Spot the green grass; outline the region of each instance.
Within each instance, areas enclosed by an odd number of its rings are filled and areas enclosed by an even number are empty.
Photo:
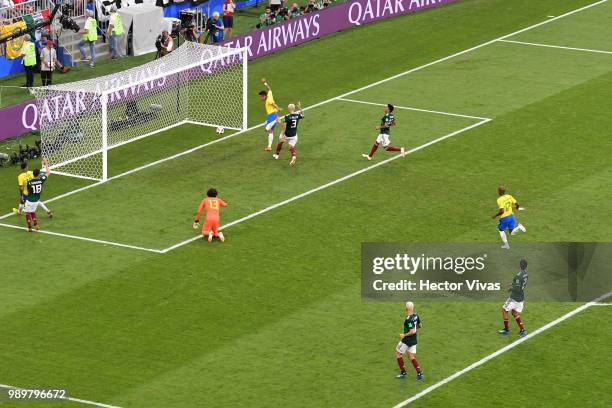
[[[58,84],[83,80],[122,71],[141,65],[154,59],[156,53],[149,53],[136,57],[131,57],[113,61],[109,59],[97,61],[96,66],[93,70],[87,66],[76,67],[68,74],[55,74],[53,78],[54,84]],[[26,90],[20,88],[25,84],[24,73],[19,73],[4,78],[0,78],[0,108],[13,105],[33,98]],[[260,4],[255,7],[249,7],[243,10],[237,11],[234,20],[233,36],[246,33],[252,30],[256,29],[256,25],[259,21],[259,15],[264,12],[267,2],[264,4]],[[301,5],[307,4],[307,1],[301,0],[297,0],[296,2]],[[38,74],[35,78],[35,85],[40,82]]]
[[[0,288],[0,362],[0,383],[24,386],[64,386],[76,397],[127,407],[276,407],[355,407],[392,406],[514,340],[496,336],[501,302],[423,303],[416,305],[425,325],[419,336],[419,358],[428,378],[422,383],[396,381],[393,352],[403,313],[402,304],[360,301],[360,242],[499,242],[492,220],[496,186],[504,182],[528,210],[519,215],[529,230],[513,242],[610,241],[612,230],[605,221],[611,217],[611,144],[605,143],[612,121],[604,108],[612,96],[610,56],[496,43],[352,96],[356,99],[490,117],[493,121],[228,229],[225,244],[196,242],[162,255],[7,229],[0,234],[4,265]],[[192,236],[191,218],[203,190],[214,184],[230,205],[221,220],[228,222],[367,166],[359,156],[371,146],[380,112],[378,107],[336,101],[308,111],[300,130],[298,167],[289,169],[287,151],[278,163],[262,152],[265,136],[259,129],[49,204],[56,212],[56,219],[41,221],[44,229],[161,248]],[[350,30],[254,62],[249,66],[251,91],[263,75],[271,81],[280,104],[301,99],[307,106],[590,3],[586,1],[473,0]],[[608,406],[612,402],[605,388],[610,373],[607,352],[609,307],[583,312],[419,400],[415,406],[516,406]],[[112,175],[215,139],[214,130],[187,125],[110,151]],[[392,142],[412,147],[472,124],[473,120],[399,109]],[[597,47],[586,26],[600,26],[612,13],[607,4],[546,26],[550,37],[542,37],[541,28],[521,35],[521,41],[558,43],[571,36],[574,47]],[[523,317],[531,331],[575,308],[577,304],[527,302]],[[1,208],[14,206],[15,168],[0,168]],[[47,199],[86,183],[53,175],[44,193]],[[374,57],[380,43],[393,32],[393,39],[394,58]],[[253,91],[249,104],[252,125],[263,120],[261,103]],[[373,163],[391,157],[379,150]],[[14,216],[3,222],[23,223]]]

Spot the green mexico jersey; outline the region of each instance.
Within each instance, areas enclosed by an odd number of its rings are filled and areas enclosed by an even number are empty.
[[[387,113],[382,117],[380,126],[381,125],[382,126],[386,125],[391,126],[395,120],[394,115],[391,113]],[[390,128],[381,128],[379,133],[386,134],[390,134]]]
[[[526,286],[528,278],[527,271],[519,271],[513,279],[511,289],[511,293],[510,298],[517,302],[521,302],[524,301],[524,290]]]
[[[415,313],[407,317],[404,321],[404,328],[403,333],[407,333],[412,330],[417,330],[421,326],[421,322],[419,316]],[[408,346],[412,346],[417,344],[417,335],[416,331],[412,336],[408,336],[404,337],[401,341]]]
[[[31,179],[27,183],[27,191],[28,189],[27,201],[32,202],[37,202],[40,200],[40,196],[42,192],[43,185],[47,179],[47,175],[43,175],[38,178]]]
[[[297,131],[298,125],[300,120],[304,118],[303,114],[300,112],[296,113],[293,113],[285,115],[284,120],[286,124],[286,128],[285,133],[286,137],[293,137],[297,135]]]

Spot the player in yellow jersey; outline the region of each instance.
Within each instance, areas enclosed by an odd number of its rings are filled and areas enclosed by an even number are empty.
[[[266,117],[265,130],[268,135],[268,144],[265,150],[268,151],[272,151],[272,147],[274,136],[274,130],[276,126],[279,122],[278,113],[282,110],[276,103],[273,96],[272,89],[264,77],[261,81],[267,89],[259,92],[260,99],[265,102]]]
[[[23,212],[28,193],[27,186],[28,181],[34,178],[33,172],[28,170],[28,165],[26,161],[21,163],[21,173],[17,176],[18,181],[19,195],[20,199],[18,208],[12,208],[13,212],[19,215]],[[49,218],[52,218],[52,213],[41,200],[39,206],[45,210]]]
[[[493,219],[500,217],[498,225],[498,228],[503,244],[502,248],[506,249],[510,249],[505,230],[510,230],[512,235],[514,235],[520,231],[522,232],[526,232],[526,228],[520,223],[515,227],[516,221],[514,216],[513,209],[522,210],[516,199],[511,194],[506,194],[506,190],[504,186],[500,186],[498,189],[498,194],[499,196],[497,200],[498,209],[497,213],[493,215]]]

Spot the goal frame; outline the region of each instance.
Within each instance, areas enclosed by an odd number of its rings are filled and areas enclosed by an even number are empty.
[[[226,47],[218,47],[226,51],[221,54],[203,60],[199,60],[187,65],[169,71],[146,77],[142,80],[103,90],[99,93],[102,125],[101,134],[101,148],[88,154],[53,164],[49,167],[55,174],[101,182],[109,181],[108,168],[108,151],[115,148],[185,124],[191,124],[208,127],[223,127],[231,130],[243,132],[248,129],[248,61],[249,53],[247,47],[233,49]],[[167,76],[172,76],[191,69],[220,60],[236,56],[242,55],[242,127],[229,127],[218,124],[196,121],[188,118],[156,130],[148,132],[126,141],[110,145],[108,139],[108,119],[109,95],[130,87],[137,87],[145,83],[160,79]],[[102,153],[102,178],[97,178],[56,170],[68,164]]]

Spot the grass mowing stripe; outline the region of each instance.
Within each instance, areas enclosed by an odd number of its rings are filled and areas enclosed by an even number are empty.
[[[33,231],[33,232],[50,235],[79,240],[89,242],[120,247],[125,248],[157,253],[162,253],[161,250],[142,247],[132,245],[109,241],[96,239],[75,235],[61,233],[45,230],[38,231]],[[0,226],[10,228],[22,230],[27,230],[26,227],[14,225],[10,224],[0,223]]]
[[[327,188],[374,169],[402,157],[401,155],[396,155],[387,159],[354,172],[332,181],[270,206],[246,216],[219,227],[219,231],[225,229],[263,214],[297,200]],[[435,139],[422,145],[406,151],[406,155],[416,152],[437,143],[457,135],[489,122],[492,119],[484,119],[484,120]],[[197,240],[203,237],[198,235],[164,249],[160,252],[166,253]]]
[[[430,386],[406,400],[397,404],[392,408],[401,408],[413,402],[455,379],[482,365],[496,357],[512,349],[531,338],[536,336],[541,333],[583,311],[592,306],[598,305],[602,301],[612,296],[612,290],[589,302],[584,304],[560,317],[552,321],[508,345],[490,354],[478,361],[472,364],[444,379]]]
[[[420,112],[436,114],[448,116],[460,117],[479,120],[489,120],[492,118],[487,118],[474,116],[441,111],[431,110],[409,107],[394,105],[395,108],[400,109]],[[377,106],[387,106],[387,104],[351,99],[344,98],[340,98],[337,100],[348,102],[370,105]]]
[[[569,16],[578,13],[607,2],[609,0],[601,0],[568,12],[558,16],[527,27],[486,42],[439,59],[429,63],[409,70],[370,84],[355,90],[346,93],[338,97],[338,99],[346,97],[359,92],[415,72],[439,63],[484,47],[493,44],[497,42],[528,31]]]
[[[608,54],[612,55],[612,51],[595,50],[593,49],[579,48],[563,46],[546,44],[526,42],[521,41],[509,40],[499,40],[499,42],[509,43],[539,47],[550,48],[568,50],[586,52],[597,53]]]
[[[101,407],[104,408],[121,408],[121,407],[97,402],[93,401],[86,400],[78,398],[68,397],[58,397],[58,399],[83,404]],[[0,384],[0,388],[18,390],[29,390],[26,388],[18,387],[4,384]]]
[[[563,14],[505,35],[459,52],[450,55],[420,66],[369,84],[362,87],[335,97],[325,100],[305,108],[304,110],[312,109],[370,88],[392,80],[412,73],[459,56],[533,29],[604,3],[608,2],[608,0],[601,0]],[[178,157],[197,151],[209,145],[220,142],[250,131],[263,125],[263,122],[247,129],[192,148],[180,153],[150,163],[110,178],[107,181],[119,178]],[[46,201],[53,201],[79,192],[101,184],[100,182],[74,190]],[[14,213],[8,213],[0,217],[0,219],[10,217]]]

